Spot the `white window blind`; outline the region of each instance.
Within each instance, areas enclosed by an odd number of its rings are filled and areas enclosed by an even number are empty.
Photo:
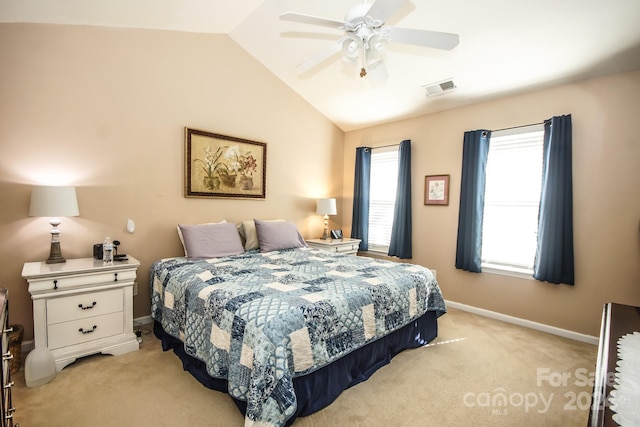
[[[498,268],[532,271],[537,243],[538,217],[541,189],[543,154],[543,124],[496,132],[491,135],[487,166],[482,246],[482,260],[483,266]]]
[[[372,149],[371,164],[370,197],[369,220],[369,235],[368,240],[369,250],[387,252],[390,242],[394,213],[394,208],[396,195],[398,171],[398,146],[390,146],[392,147],[376,148]]]

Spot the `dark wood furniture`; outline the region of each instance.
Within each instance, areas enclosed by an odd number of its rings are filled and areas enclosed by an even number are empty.
[[[626,334],[640,330],[640,307],[637,307],[614,303],[604,304],[598,351],[591,408],[588,426],[593,427],[608,426],[618,427],[617,423],[612,419],[614,412],[610,409],[609,396],[614,384],[614,376],[617,359],[617,340]]]
[[[16,409],[13,405],[11,392],[14,383],[11,379],[11,362],[12,356],[9,349],[9,333],[11,332],[8,321],[8,306],[7,289],[0,288],[0,326],[3,330],[0,334],[0,340],[2,363],[0,370],[0,384],[2,388],[2,396],[0,406],[0,427],[14,427],[13,417]]]

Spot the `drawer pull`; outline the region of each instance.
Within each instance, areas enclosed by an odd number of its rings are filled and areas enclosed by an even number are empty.
[[[86,310],[94,308],[97,304],[98,303],[94,301],[92,304],[92,305],[87,306],[83,306],[83,304],[82,303],[77,306],[83,310]]]
[[[12,381],[8,383],[3,386],[4,389],[8,389],[14,386],[14,381]]]
[[[59,281],[55,280],[53,281],[54,285],[54,288],[52,289],[56,290],[58,289],[57,282]]]
[[[118,279],[118,273],[114,273],[115,278],[114,276],[114,281],[116,281],[117,283]]]
[[[13,355],[9,352],[6,353],[2,355],[2,360],[5,361],[9,361],[13,359]]]
[[[13,332],[13,326],[9,327],[8,329],[4,329],[2,332],[3,334],[7,334]]]
[[[80,332],[83,334],[86,334],[91,333],[95,331],[97,327],[97,325],[94,325],[92,329],[88,330],[85,331],[84,328],[80,328],[79,331]]]

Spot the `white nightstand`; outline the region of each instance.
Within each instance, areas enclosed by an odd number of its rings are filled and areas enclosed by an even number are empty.
[[[321,239],[312,239],[306,240],[309,247],[326,251],[332,252],[336,252],[348,254],[357,254],[359,246],[361,239],[345,238],[343,239],[329,239],[325,240]]]
[[[127,261],[115,261],[110,264],[92,258],[72,259],[60,264],[47,264],[43,262],[24,263],[22,275],[28,282],[33,305],[35,349],[25,359],[25,379],[30,379],[33,385],[44,384],[53,378],[57,372],[80,357],[96,353],[118,355],[137,350],[139,346],[133,327],[133,286],[139,261],[129,256]]]

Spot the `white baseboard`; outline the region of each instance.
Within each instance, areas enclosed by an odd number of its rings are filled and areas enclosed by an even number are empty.
[[[145,316],[133,319],[134,326],[136,325],[140,326],[143,325],[152,324],[153,322],[153,318],[149,315],[147,316]]]
[[[140,326],[149,324],[153,323],[153,318],[149,315],[133,319],[134,326]],[[21,354],[25,355],[30,352],[34,348],[34,344],[33,340],[22,341],[21,348]]]
[[[598,337],[587,335],[564,329],[511,316],[496,312],[459,303],[453,301],[445,300],[447,306],[453,308],[502,321],[540,331],[586,343],[594,345],[598,345],[599,341]]]
[[[34,344],[33,340],[29,340],[27,341],[23,341],[21,345],[21,352],[24,356],[25,355],[30,352],[34,348]]]

